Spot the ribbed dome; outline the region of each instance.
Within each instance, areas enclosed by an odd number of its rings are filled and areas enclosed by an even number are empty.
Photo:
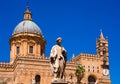
[[[27,5],[26,10],[24,13],[24,17],[23,21],[20,22],[15,28],[12,35],[20,33],[32,33],[40,35],[42,35],[42,33],[40,29],[37,25],[38,24],[35,24],[32,20],[32,13],[30,11],[28,6]]]
[[[36,24],[32,21],[28,20],[24,20],[18,24],[15,28],[13,32],[13,36],[14,34],[23,33],[33,33],[37,34],[42,35],[42,33],[40,29],[37,25],[38,24]]]

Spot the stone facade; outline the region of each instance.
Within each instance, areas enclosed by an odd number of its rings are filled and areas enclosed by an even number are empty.
[[[53,77],[51,71],[49,60],[50,59],[46,58],[44,52],[45,52],[45,48],[46,42],[42,34],[38,34],[33,32],[26,32],[22,31],[24,32],[14,33],[10,39],[9,44],[10,42],[10,63],[0,63],[0,84],[50,84]],[[85,70],[84,76],[81,82],[83,83],[81,84],[111,84],[109,70],[109,66],[108,43],[108,39],[104,38],[104,37],[101,31],[100,38],[96,40],[96,46],[97,54],[91,54],[81,53],[77,56],[75,56],[68,62],[67,62],[64,76],[64,80],[65,80],[71,84],[76,84],[77,80],[77,76],[76,78],[75,73],[76,66],[80,65],[84,66]],[[32,21],[32,14],[29,10],[28,7],[26,11],[24,14],[24,21],[29,20],[27,21]],[[35,26],[33,25],[29,24],[32,26]]]

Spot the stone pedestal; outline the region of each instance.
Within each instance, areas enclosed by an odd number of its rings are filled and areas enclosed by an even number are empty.
[[[57,81],[52,81],[51,84],[67,84],[69,83],[63,80],[55,80]]]

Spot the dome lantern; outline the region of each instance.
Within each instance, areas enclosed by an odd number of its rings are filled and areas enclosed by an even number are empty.
[[[31,13],[28,5],[26,8],[26,11],[24,13],[24,20],[28,20],[32,21],[32,13]]]

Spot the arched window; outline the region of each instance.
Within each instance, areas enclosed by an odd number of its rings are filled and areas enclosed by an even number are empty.
[[[29,19],[30,19],[29,16],[30,17],[28,13],[28,18]]]
[[[88,84],[95,84],[96,80],[94,76],[89,76],[88,79]]]
[[[18,45],[16,48],[16,54],[19,54],[20,52],[20,47]]]
[[[34,84],[40,84],[40,75],[36,75],[35,77],[35,81],[36,83]]]
[[[29,53],[33,53],[33,46],[29,46]]]
[[[103,56],[106,56],[106,50],[103,51]]]

